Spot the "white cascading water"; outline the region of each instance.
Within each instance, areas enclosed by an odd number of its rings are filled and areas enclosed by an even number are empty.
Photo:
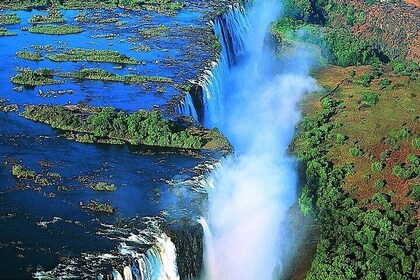
[[[39,279],[93,279],[92,275],[96,275],[98,280],[109,279],[109,275],[115,280],[179,280],[178,270],[176,260],[176,249],[174,244],[168,235],[161,230],[160,224],[165,219],[158,217],[144,217],[144,224],[147,226],[143,229],[137,229],[134,227],[117,227],[113,225],[102,224],[103,228],[98,233],[112,240],[117,240],[119,244],[118,248],[109,252],[101,254],[95,254],[85,253],[80,257],[71,259],[68,263],[59,265],[51,271],[40,271],[34,274],[34,278]],[[102,275],[103,267],[114,266],[114,269],[105,275]],[[147,251],[139,250],[139,248],[144,248],[144,246],[150,246]]]
[[[161,280],[175,280],[179,279],[177,266],[176,261],[176,255],[175,246],[170,239],[166,234],[162,234],[161,236],[157,238],[157,242],[154,246],[149,249],[144,257],[139,259],[138,262],[140,269],[141,279],[148,280],[160,279]]]
[[[217,280],[276,279],[281,275],[284,263],[290,253],[288,249],[292,240],[286,228],[287,223],[286,212],[296,201],[297,172],[295,160],[287,155],[287,151],[300,116],[297,106],[304,94],[317,88],[316,82],[308,74],[308,64],[304,56],[298,56],[283,65],[280,74],[270,73],[268,63],[270,55],[263,46],[265,36],[270,24],[280,15],[279,0],[257,0],[243,10],[238,7],[234,7],[214,24],[214,28],[222,43],[223,50],[220,59],[206,79],[204,89],[204,123],[209,127],[218,127],[228,138],[235,149],[235,154],[223,160],[221,166],[211,173],[210,178],[208,216],[200,220],[205,234],[204,278]]]
[[[198,115],[191,96],[190,93],[186,93],[184,99],[180,101],[180,103],[177,108],[176,110],[179,114],[192,117],[193,118],[198,121]]]
[[[249,24],[243,12],[237,12],[243,9],[238,5],[231,8],[217,20],[213,24],[213,29],[221,42],[229,42],[229,44],[222,46],[222,51],[219,59],[212,69],[207,71],[201,82],[201,85],[203,89],[204,117],[203,124],[209,127],[221,122],[224,115],[224,96],[228,83],[227,76],[224,75],[229,72],[229,67],[234,65],[237,59],[243,55],[244,45],[242,33],[246,33],[249,28]]]

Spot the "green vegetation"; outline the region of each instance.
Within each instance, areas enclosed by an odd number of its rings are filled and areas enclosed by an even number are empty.
[[[93,50],[77,48],[75,49],[67,49],[64,53],[49,55],[45,56],[49,59],[55,62],[77,61],[100,62],[107,62],[125,64],[140,64],[142,63],[134,58],[130,58],[123,54],[121,54],[117,51],[105,50]]]
[[[10,32],[5,28],[1,27],[0,28],[0,37],[7,36],[16,36],[17,34],[18,33]]]
[[[48,186],[49,182],[47,178],[41,176],[43,175],[39,174],[36,174],[36,172],[27,168],[26,168],[19,164],[17,164],[13,166],[11,172],[17,179],[24,180],[32,181],[34,183],[41,186]]]
[[[80,28],[75,26],[65,25],[39,25],[29,28],[29,32],[40,34],[53,35],[58,35],[75,34],[83,32],[84,31]]]
[[[170,12],[170,14],[185,7],[185,3],[180,1],[164,0],[90,0],[86,1],[74,0],[21,0],[17,1],[11,0],[5,0],[0,3],[0,8],[18,10],[24,10],[34,8],[43,8],[52,6],[56,9],[72,9],[115,8],[120,7],[128,9],[139,10],[145,9],[157,12],[166,13]]]
[[[115,191],[117,189],[115,185],[113,184],[108,184],[104,182],[99,182],[91,188],[94,190],[99,191]]]
[[[65,20],[62,13],[58,10],[51,10],[50,8],[48,15],[46,15],[34,14],[30,20],[29,18],[29,23],[34,24],[56,23],[63,23],[66,21]]]
[[[139,34],[144,37],[148,38],[153,37],[158,37],[165,36],[166,34],[170,29],[162,24],[159,24],[159,25],[148,27],[150,28],[143,28],[139,30]]]
[[[26,118],[48,124],[55,128],[67,131],[86,133],[92,135],[96,141],[101,138],[106,138],[120,140],[127,142],[134,145],[148,145],[153,146],[198,149],[202,148],[205,140],[204,137],[198,135],[199,131],[195,132],[193,127],[186,127],[182,124],[167,120],[157,111],[140,111],[130,114],[108,107],[102,108],[89,108],[92,110],[73,108],[75,107],[64,108],[60,106],[41,106],[27,105],[22,115]]]
[[[146,76],[135,74],[137,75],[127,75],[123,76],[106,71],[102,69],[96,68],[87,68],[81,70],[74,73],[60,74],[64,77],[69,77],[82,80],[96,80],[127,83],[132,83],[143,84],[151,82],[160,83],[171,83],[173,79],[163,77],[153,76]]]
[[[363,150],[361,149],[357,146],[353,146],[350,150],[351,155],[355,157],[362,156],[363,154]]]
[[[375,105],[379,102],[379,97],[377,94],[366,92],[365,91],[362,95],[360,102],[361,106],[367,108],[371,107]]]
[[[40,54],[41,53],[35,52],[35,53],[24,51],[20,51],[22,52],[17,52],[16,54],[19,58],[29,60],[36,61],[40,61],[44,59]]]
[[[12,166],[12,175],[16,176],[19,179],[33,179],[37,176],[36,175],[35,171],[25,168],[21,165],[19,164]]]
[[[8,25],[19,24],[21,21],[17,14],[11,13],[7,14],[1,14],[0,17],[0,25]]]
[[[53,78],[54,72],[52,69],[44,68],[36,69],[38,70],[33,71],[29,68],[18,69],[22,72],[11,78],[11,81],[16,84],[25,85],[35,86],[44,85],[57,84],[61,83],[61,81],[55,80]]]
[[[372,165],[372,171],[379,172],[377,171],[382,171],[383,167],[384,167],[382,162],[377,162],[379,161],[375,162]]]
[[[386,183],[386,181],[380,179],[376,179],[378,180],[375,180],[375,187],[381,189],[385,187]]]
[[[322,58],[326,59],[330,62],[340,66],[359,65],[365,65],[377,61],[373,48],[366,42],[361,40],[344,28],[332,28],[317,24],[313,24],[287,17],[280,19],[273,24],[272,29],[273,34],[275,34],[281,43],[296,42],[308,43],[318,47]]]
[[[304,109],[305,117],[300,125],[293,146],[294,153],[302,160],[306,167],[306,183],[303,187],[298,202],[303,214],[313,216],[317,223],[320,233],[317,251],[310,270],[305,279],[414,279],[419,268],[420,251],[418,251],[420,232],[416,215],[420,194],[418,183],[420,168],[420,159],[416,145],[419,133],[417,104],[419,96],[410,93],[419,91],[420,87],[418,80],[413,80],[413,74],[406,76],[394,74],[390,68],[385,66],[379,67],[361,66],[345,68],[331,67],[317,72],[318,81],[326,88],[334,88],[351,75],[348,83],[340,86],[334,95],[328,93],[319,103],[320,95],[311,96],[306,100]],[[368,76],[370,89],[381,94],[367,95],[363,88],[366,86],[359,82]],[[393,80],[393,84],[399,84],[398,88],[380,85],[383,79]],[[363,107],[369,106],[369,110],[360,110],[360,105],[364,102]]]
[[[96,200],[91,200],[86,204],[82,202],[80,202],[80,206],[83,208],[85,208],[95,212],[105,213],[108,214],[112,214],[115,212],[115,208],[109,203],[101,203]]]
[[[411,218],[414,213],[407,209],[401,210],[392,210],[393,206],[388,195],[378,193],[365,202],[376,207],[372,209],[360,205],[343,190],[346,175],[351,174],[354,167],[352,164],[337,165],[332,163],[327,156],[327,152],[334,144],[328,139],[334,128],[333,117],[337,114],[338,102],[332,100],[322,101],[322,110],[313,117],[306,117],[302,123],[295,148],[296,153],[307,165],[307,183],[302,192],[299,203],[304,214],[316,213],[321,235],[317,248],[317,253],[306,279],[358,279],[365,278],[380,279],[384,277],[388,279],[407,279],[412,277],[415,270],[415,259],[420,257],[417,249],[419,230],[415,229],[416,222]],[[385,181],[377,180],[376,186],[382,189],[385,185]],[[369,268],[364,264],[370,263]]]

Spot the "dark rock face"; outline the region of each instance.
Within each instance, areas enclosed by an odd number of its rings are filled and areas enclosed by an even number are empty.
[[[408,60],[420,62],[420,9],[412,6],[404,5],[397,5],[389,3],[385,3],[375,4],[365,8],[359,1],[355,1],[356,8],[365,9],[366,13],[366,23],[354,27],[353,32],[369,41],[381,51],[392,58],[402,55]]]
[[[177,254],[177,260],[178,272],[181,279],[198,279],[202,270],[203,264],[203,245],[204,235],[202,227],[199,223],[190,220],[188,221],[183,221],[180,223],[169,227],[165,230],[171,239],[175,246]]]
[[[194,84],[191,88],[189,92],[192,98],[193,104],[198,116],[198,120],[201,124],[203,122],[204,116],[204,101],[203,90],[202,86],[198,85],[199,84]]]
[[[340,0],[337,3],[351,7],[356,12],[365,12],[365,21],[358,23],[351,27],[351,31],[360,38],[367,41],[379,51],[391,59],[401,56],[408,60],[412,60],[420,63],[420,9],[413,6],[401,3],[397,4],[381,1],[380,3],[376,3],[369,5],[364,1],[360,0],[352,0],[348,1]]]

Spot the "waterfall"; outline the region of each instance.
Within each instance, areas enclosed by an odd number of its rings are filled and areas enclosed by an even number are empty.
[[[225,15],[215,21],[214,29],[222,45],[221,58],[207,74],[203,81],[204,124],[209,127],[217,126],[228,138],[235,148],[235,154],[223,160],[221,166],[211,174],[209,181],[213,184],[207,190],[209,196],[207,218],[199,220],[205,233],[204,279],[276,279],[280,276],[286,260],[290,254],[289,250],[292,239],[287,229],[287,222],[286,212],[296,201],[297,173],[295,160],[287,155],[288,147],[293,137],[295,128],[300,116],[297,106],[304,94],[317,89],[316,82],[308,76],[309,62],[296,51],[297,55],[283,63],[280,68],[270,66],[271,53],[263,46],[268,27],[280,14],[279,0],[256,0],[243,9],[237,6],[232,7]],[[273,73],[273,69],[280,69],[279,73]]]
[[[224,114],[224,96],[228,82],[227,75],[230,67],[236,64],[237,60],[244,54],[244,43],[243,39],[249,30],[250,26],[242,7],[239,5],[235,5],[228,10],[225,14],[215,20],[213,27],[215,33],[218,37],[222,46],[222,49],[219,60],[214,64],[212,69],[207,72],[201,82],[203,90],[204,118],[203,123],[208,127],[214,127],[221,122]]]
[[[106,238],[118,241],[118,247],[106,253],[83,253],[82,256],[71,258],[68,262],[60,264],[52,270],[48,271],[37,271],[33,276],[38,279],[95,279],[102,280],[106,279],[123,280],[179,280],[180,278],[178,273],[176,248],[170,237],[162,229],[162,224],[165,218],[157,217],[145,217],[140,220],[142,225],[138,227],[133,226],[131,223],[129,227],[123,224],[120,226],[102,224],[103,228],[98,233]],[[130,222],[138,222],[137,218],[132,218]]]
[[[176,261],[176,257],[175,246],[170,239],[166,234],[162,234],[161,236],[157,237],[157,243],[153,246],[143,255],[139,258],[134,261],[132,265],[138,265],[139,275],[135,275],[138,279],[147,280],[161,279],[162,280],[174,280],[179,279],[177,266]]]
[[[180,103],[177,108],[176,111],[180,114],[187,116],[189,116],[193,118],[197,121],[199,120],[198,117],[198,115],[195,107],[190,93],[186,93],[184,99],[180,101]]]
[[[250,24],[242,6],[237,4],[228,9],[224,14],[217,18],[212,22],[213,30],[219,39],[222,46],[220,57],[217,62],[213,62],[212,68],[205,71],[199,82],[203,92],[202,100],[204,109],[204,118],[201,123],[210,128],[217,126],[222,121],[224,112],[224,96],[228,82],[226,75],[229,73],[229,68],[237,64],[237,63],[245,53],[245,44],[244,39],[251,30]],[[200,122],[196,109],[191,96],[188,92],[177,108],[177,112],[184,115],[192,117]]]

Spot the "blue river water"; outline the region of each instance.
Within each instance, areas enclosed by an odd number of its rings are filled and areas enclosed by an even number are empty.
[[[39,103],[62,104],[84,102],[94,106],[110,106],[127,110],[150,109],[155,105],[164,105],[173,95],[179,93],[172,85],[196,77],[202,62],[211,55],[207,52],[201,51],[196,41],[199,34],[194,33],[193,29],[204,26],[202,15],[199,11],[182,10],[176,17],[167,16],[149,12],[134,12],[118,9],[114,11],[107,10],[63,11],[66,24],[78,26],[84,30],[81,34],[55,35],[40,35],[21,30],[22,27],[29,27],[33,26],[27,21],[35,14],[47,14],[39,11],[16,11],[17,15],[21,18],[21,24],[7,26],[8,30],[19,35],[0,38],[0,51],[2,59],[0,63],[0,83],[2,87],[2,98],[9,99],[11,103],[24,104],[35,104]],[[12,91],[15,86],[10,81],[10,77],[16,75],[15,67],[29,67],[33,70],[44,67],[51,68],[58,72],[72,72],[86,68],[100,68],[120,75],[133,74],[160,76],[173,79],[174,83],[170,85],[163,85],[165,92],[158,92],[154,83],[141,86],[118,83],[106,83],[99,81],[85,81],[81,83],[66,79],[63,84],[42,86],[31,88],[27,87],[21,92]],[[45,46],[50,45],[52,50],[49,54],[62,52],[68,48],[77,48],[107,50],[113,50],[146,63],[139,65],[120,65],[111,63],[73,62],[58,63],[45,59],[41,61],[24,61],[16,56],[16,52],[25,50],[35,52],[35,46]],[[161,24],[168,28],[164,36],[153,36],[149,38],[144,38],[138,34],[140,29],[147,29]],[[44,92],[50,91],[71,90],[72,94],[64,94],[45,98],[39,95],[40,90]],[[78,14],[85,14],[89,18],[97,18],[97,22],[79,22],[74,19]],[[106,18],[118,18],[120,24],[112,23],[100,23]],[[142,45],[149,47],[151,51],[136,51]],[[45,51],[40,52],[45,55]]]
[[[197,166],[212,162],[215,154],[203,151],[190,152],[170,149],[157,149],[124,145],[84,144],[65,139],[59,132],[46,125],[32,122],[21,117],[16,113],[0,113],[0,278],[30,278],[51,271],[54,278],[74,271],[69,264],[78,263],[78,277],[91,278],[100,271],[104,272],[113,270],[109,262],[95,272],[90,264],[86,264],[88,257],[101,255],[105,259],[117,258],[117,253],[126,252],[126,244],[109,228],[123,220],[135,218],[139,241],[133,242],[146,250],[157,240],[168,243],[152,230],[142,232],[156,220],[174,220],[185,217],[196,219],[200,214],[203,193],[183,183],[200,174]],[[128,111],[164,106],[179,92],[173,85],[196,78],[210,54],[197,40],[203,41],[204,34],[196,31],[206,26],[205,9],[186,8],[174,16],[163,15],[152,12],[135,12],[118,9],[113,11],[107,10],[63,11],[67,24],[80,26],[85,32],[73,35],[41,35],[23,31],[21,27],[30,27],[28,20],[34,14],[47,13],[39,10],[16,12],[21,19],[21,24],[6,26],[10,32],[16,32],[18,36],[0,37],[0,97],[14,104],[75,104],[81,102],[94,106],[109,106]],[[64,79],[62,84],[36,87],[24,87],[22,91],[15,91],[10,78],[18,73],[15,67],[51,68],[58,72],[71,72],[88,67],[98,67],[121,75],[134,74],[161,76],[173,79],[174,83],[164,86],[164,92],[157,92],[157,84],[133,85]],[[25,50],[34,52],[37,45],[41,46],[50,45],[53,53],[59,53],[68,48],[78,48],[116,50],[136,59],[146,61],[144,65],[118,65],[110,63],[75,62],[56,63],[46,59],[37,62],[18,59],[15,52]],[[16,164],[20,164],[44,176],[54,173],[61,174],[49,187],[36,187],[11,175],[11,167]],[[92,200],[111,203],[117,211],[111,215],[95,213],[80,206]],[[161,23],[169,28],[165,36],[146,38],[139,36],[139,29],[151,27]],[[75,21],[75,17],[81,13],[100,19],[118,17],[123,24],[83,23]],[[110,192],[100,192],[92,190],[89,183],[103,182],[115,184],[118,190]],[[66,93],[52,96],[44,96],[40,93],[61,90]],[[150,51],[133,50],[142,44],[151,47]],[[145,254],[146,258],[156,258],[153,250]]]

